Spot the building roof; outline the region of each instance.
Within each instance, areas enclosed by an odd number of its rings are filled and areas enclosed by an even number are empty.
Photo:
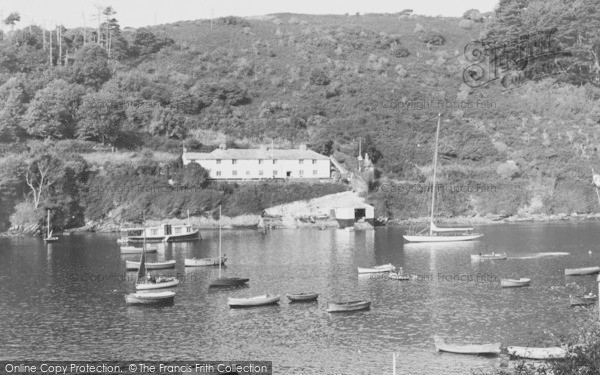
[[[249,160],[266,159],[292,160],[309,159],[329,160],[329,157],[320,154],[314,151],[306,149],[217,149],[209,153],[205,153],[187,152],[183,154],[183,159],[194,160],[204,160],[227,159]]]

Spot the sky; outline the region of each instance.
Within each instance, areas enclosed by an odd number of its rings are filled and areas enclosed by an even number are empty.
[[[407,9],[413,9],[416,14],[434,16],[438,15],[460,17],[466,10],[474,8],[482,12],[492,11],[499,0],[393,0],[297,0],[293,1],[273,0],[0,0],[0,16],[3,20],[12,12],[17,11],[21,16],[21,21],[16,28],[32,24],[51,26],[61,24],[68,28],[81,26],[85,23],[89,27],[97,24],[97,6],[112,6],[118,13],[114,16],[122,27],[136,27],[190,20],[217,18],[231,15],[244,17],[278,13],[296,13],[317,14],[394,13]],[[9,26],[2,25],[5,30]]]

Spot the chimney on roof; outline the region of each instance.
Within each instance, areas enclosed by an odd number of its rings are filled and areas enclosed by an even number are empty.
[[[307,148],[306,144],[301,144],[299,147],[300,150],[307,150]]]
[[[219,146],[219,149],[224,150],[226,149],[226,145],[225,143],[221,143]]]

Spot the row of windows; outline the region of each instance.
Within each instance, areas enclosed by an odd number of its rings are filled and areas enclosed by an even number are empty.
[[[221,164],[222,159],[216,159],[216,164]],[[258,159],[258,164],[263,164],[264,159]],[[232,164],[237,164],[237,159],[232,159]],[[304,164],[304,159],[299,159],[299,164]],[[272,163],[275,164],[277,164],[277,159],[272,159]],[[317,160],[316,159],[312,159],[312,164],[316,164],[317,162]]]
[[[263,170],[259,170],[259,176],[263,176],[264,175],[264,171]],[[237,176],[238,174],[236,170],[233,170],[232,173],[233,176]],[[221,176],[221,171],[216,171],[216,176]],[[278,171],[273,171],[273,176],[277,176],[278,175]],[[318,173],[318,171],[317,170],[313,170],[313,175],[317,175]],[[302,176],[304,175],[303,171],[298,171],[299,175]],[[250,171],[246,171],[246,175],[248,176],[252,173]]]

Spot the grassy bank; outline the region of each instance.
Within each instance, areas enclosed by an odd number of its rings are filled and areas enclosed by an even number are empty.
[[[596,307],[576,317],[576,325],[574,330],[564,337],[558,338],[548,338],[552,343],[543,346],[564,346],[568,349],[566,358],[562,360],[543,361],[527,361],[519,360],[508,363],[504,363],[505,367],[486,372],[480,371],[474,371],[470,373],[474,375],[589,375],[595,375],[600,374],[600,322],[598,312],[598,308]]]

